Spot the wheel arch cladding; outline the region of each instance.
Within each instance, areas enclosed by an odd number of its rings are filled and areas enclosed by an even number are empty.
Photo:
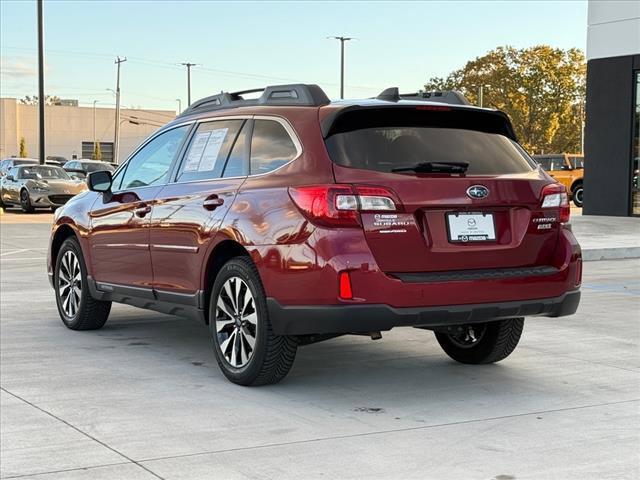
[[[211,289],[218,273],[224,264],[233,258],[243,256],[253,261],[249,252],[239,243],[233,240],[223,240],[214,247],[207,260],[203,278],[204,308],[206,323],[209,324],[209,306]]]
[[[68,238],[73,237],[77,238],[75,231],[68,224],[64,224],[59,227],[56,231],[52,240],[51,249],[51,259],[52,267],[55,267],[58,254],[61,247],[64,241]]]

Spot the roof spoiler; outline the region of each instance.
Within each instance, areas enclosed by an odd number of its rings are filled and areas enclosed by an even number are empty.
[[[397,102],[401,100],[425,101],[461,105],[470,105],[470,103],[462,93],[453,90],[449,91],[440,91],[422,92],[404,94],[400,94],[398,87],[392,87],[384,90],[375,98],[379,100],[394,102]]]
[[[285,85],[266,86],[267,87],[234,92],[224,92],[198,100],[183,112],[180,117],[194,113],[240,107],[245,106],[261,105],[284,106],[320,106],[329,104],[330,100],[325,93],[317,84],[289,84]],[[258,92],[263,92],[258,99],[244,99],[245,95]]]

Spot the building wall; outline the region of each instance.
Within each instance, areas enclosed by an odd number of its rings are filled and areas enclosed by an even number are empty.
[[[632,158],[633,122],[635,103],[635,72],[640,69],[640,1],[596,1],[590,0],[588,4],[587,69],[587,84],[585,141],[584,214],[624,216],[631,214],[632,188]]]
[[[82,153],[82,142],[92,142],[94,138],[94,112],[92,107],[55,106],[45,106],[45,151],[47,156],[61,156],[71,159],[73,154],[80,158]],[[15,98],[1,98],[0,103],[0,158],[18,155],[20,138],[24,137],[29,156],[37,158],[39,145],[38,119],[38,105],[21,105]],[[175,118],[175,112],[168,110],[143,110],[122,108],[121,113],[120,144],[120,160],[124,160],[134,148],[162,125]],[[102,142],[114,142],[115,108],[102,108],[98,105],[95,111],[96,140]],[[134,125],[127,120],[132,120],[139,123]]]

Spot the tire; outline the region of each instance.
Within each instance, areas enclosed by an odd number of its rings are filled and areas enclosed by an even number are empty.
[[[256,267],[248,257],[235,257],[223,265],[215,280],[211,291],[209,311],[209,324],[217,362],[224,375],[233,383],[246,386],[264,385],[277,383],[287,375],[293,364],[297,349],[297,341],[294,337],[274,335],[266,304],[266,296]],[[237,309],[236,304],[242,304]]]
[[[54,273],[54,286],[57,306],[59,314],[65,326],[73,330],[91,330],[100,329],[107,321],[111,307],[111,302],[97,300],[92,297],[87,286],[87,271],[78,240],[72,237],[64,241],[58,253]]]
[[[23,189],[20,193],[20,205],[24,213],[33,213],[35,209],[33,207],[30,201],[30,196],[27,190]]]
[[[498,362],[509,356],[517,346],[523,330],[524,318],[513,318],[504,320],[465,326],[463,334],[455,335],[439,332],[435,333],[437,341],[443,349],[452,359],[465,364],[486,364]]]
[[[583,184],[578,184],[573,187],[572,192],[572,199],[575,206],[581,208],[583,205]]]

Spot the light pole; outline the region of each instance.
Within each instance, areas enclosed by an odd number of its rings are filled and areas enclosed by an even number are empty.
[[[178,102],[178,114],[180,114],[182,110],[181,105],[181,100],[180,98],[176,98],[178,99],[174,99]]]
[[[187,68],[187,105],[189,106],[191,103],[191,77],[190,73],[191,71],[191,67],[197,66],[198,64],[188,62],[184,62],[180,65],[186,66]]]
[[[346,41],[349,41],[355,39],[352,37],[335,36],[326,38],[330,39],[335,39],[340,41],[341,45],[341,54],[340,58],[341,63],[340,72],[340,98],[343,99],[344,97],[344,45]]]
[[[126,57],[122,58],[122,59],[118,56],[114,62],[117,66],[117,77],[115,95],[116,93],[116,108],[115,117],[114,140],[114,163],[118,164],[119,142],[119,134],[120,126],[119,122],[120,116],[120,67],[122,63],[127,61]]]
[[[38,39],[38,75],[39,97],[38,101],[39,113],[39,163],[44,165],[45,161],[45,104],[44,81],[44,42],[43,19],[43,0],[37,0],[37,7]]]

